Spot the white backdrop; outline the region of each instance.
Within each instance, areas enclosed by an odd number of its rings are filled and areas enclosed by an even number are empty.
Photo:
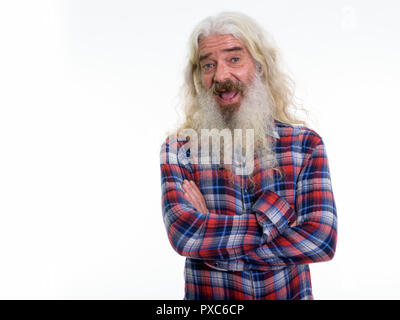
[[[312,126],[324,139],[328,153],[339,222],[337,251],[333,261],[310,265],[315,299],[400,299],[400,281],[399,234],[400,216],[397,202],[399,198],[398,99],[400,46],[398,39],[400,5],[395,1],[316,0],[244,1],[119,1],[80,0],[72,1],[27,1],[3,0],[0,4],[0,299],[183,299],[183,259],[170,246],[162,220],[159,153],[165,130],[173,128],[177,120],[176,106],[190,31],[199,20],[223,10],[239,10],[253,17],[272,34],[282,52],[287,67],[297,84],[297,95],[312,113]]]

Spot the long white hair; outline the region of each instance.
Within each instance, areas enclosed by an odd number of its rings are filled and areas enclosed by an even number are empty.
[[[195,121],[194,116],[200,107],[197,99],[201,86],[201,79],[199,59],[199,40],[210,35],[219,34],[231,34],[244,43],[255,61],[256,67],[259,74],[271,99],[271,113],[273,118],[282,122],[290,124],[299,124],[306,125],[305,121],[296,118],[294,112],[299,109],[306,111],[295,103],[294,88],[294,83],[290,77],[281,70],[281,66],[279,60],[278,50],[271,36],[264,31],[253,19],[244,14],[236,12],[222,12],[215,16],[208,17],[200,22],[194,29],[190,37],[188,61],[185,70],[185,80],[181,91],[185,118],[183,123],[178,129],[178,133],[182,129],[195,127],[194,123]]]

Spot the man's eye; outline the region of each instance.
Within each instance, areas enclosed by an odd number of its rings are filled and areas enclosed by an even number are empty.
[[[237,57],[233,57],[232,59],[231,57],[231,62],[235,62],[234,63],[239,61],[241,59]]]
[[[213,64],[209,63],[205,64],[203,66],[204,71],[205,70],[207,70],[212,68]]]

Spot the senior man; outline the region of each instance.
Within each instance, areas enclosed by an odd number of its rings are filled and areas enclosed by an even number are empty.
[[[321,137],[294,117],[295,105],[291,79],[281,71],[277,50],[269,36],[249,17],[243,14],[228,12],[202,20],[192,33],[184,89],[185,109],[185,121],[175,134],[170,134],[161,146],[162,212],[170,243],[179,254],[186,257],[184,270],[185,284],[185,299],[313,299],[309,264],[333,259],[336,247],[337,219],[326,152]],[[219,135],[224,137],[222,145],[209,151],[209,139]],[[244,139],[237,139],[236,132],[252,132]],[[205,129],[210,129],[206,138],[197,139]]]

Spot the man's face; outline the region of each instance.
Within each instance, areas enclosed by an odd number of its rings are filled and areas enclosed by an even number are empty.
[[[224,109],[229,108],[235,108],[239,107],[244,95],[245,95],[247,86],[253,81],[255,74],[255,65],[250,53],[242,41],[229,34],[222,35],[211,35],[200,40],[199,43],[199,60],[201,68],[201,76],[202,84],[205,89],[210,89],[214,84],[214,95],[219,106]]]

